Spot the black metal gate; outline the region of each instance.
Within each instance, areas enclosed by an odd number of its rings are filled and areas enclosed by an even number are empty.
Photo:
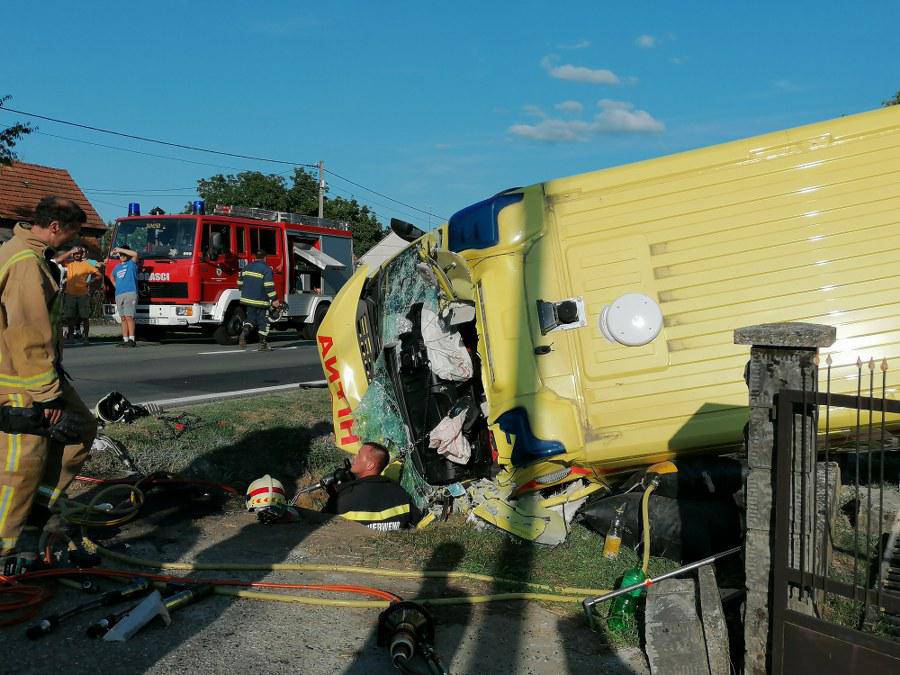
[[[870,360],[866,378],[861,361],[857,363],[857,396],[832,394],[829,358],[826,392],[783,390],[777,400],[776,436],[777,468],[775,484],[774,588],[771,600],[772,670],[776,673],[881,673],[900,672],[900,549],[897,532],[900,527],[900,515],[894,520],[894,536],[884,533],[885,462],[900,451],[890,420],[900,413],[900,401],[886,399],[886,362],[882,362],[880,398],[874,397],[875,364]],[[843,424],[839,434],[831,428],[832,410],[847,409],[856,426]],[[854,475],[841,501],[837,459]],[[832,528],[834,514],[851,503],[854,516]],[[867,396],[862,395],[863,382],[868,379]],[[819,421],[824,422],[824,435],[819,429]]]

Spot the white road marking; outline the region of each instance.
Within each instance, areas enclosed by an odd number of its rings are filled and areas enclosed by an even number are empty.
[[[168,405],[173,406],[217,400],[270,393],[274,393],[279,391],[296,390],[304,383],[295,382],[295,383],[265,387],[189,396],[176,398],[142,402],[141,405],[154,404],[164,406]]]
[[[254,349],[248,349],[242,350],[238,349],[238,350],[211,351],[198,353],[198,355],[215,355],[226,354],[247,353],[257,351]],[[272,351],[293,350],[298,349],[300,346],[290,346],[286,347],[272,347]]]

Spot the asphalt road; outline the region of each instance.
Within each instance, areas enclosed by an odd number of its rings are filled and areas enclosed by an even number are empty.
[[[85,346],[65,346],[63,363],[82,399],[90,406],[109,391],[119,391],[134,403],[277,386],[322,379],[323,375],[313,341],[301,340],[292,332],[271,335],[272,352],[257,353],[255,343],[242,350],[235,346],[223,346],[201,336],[180,335],[160,342],[139,341],[134,349],[117,348],[119,341],[96,342]]]

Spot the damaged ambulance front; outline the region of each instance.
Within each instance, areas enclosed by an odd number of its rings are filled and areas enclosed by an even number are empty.
[[[456,213],[448,223],[420,238],[367,278],[368,268],[360,268],[337,296],[317,335],[318,347],[331,393],[337,442],[344,449],[354,453],[366,439],[386,444],[395,459],[403,458],[401,482],[422,508],[461,497],[480,518],[528,539],[557,544],[565,535],[565,521],[576,509],[563,510],[559,505],[582,501],[603,484],[598,471],[584,467],[584,435],[568,343],[559,336],[546,347],[533,337],[584,325],[584,307],[575,299],[566,303],[556,291],[553,262],[539,244],[544,236],[542,187],[509,190]],[[544,318],[529,317],[528,307],[546,305]],[[536,293],[554,301],[529,297]]]

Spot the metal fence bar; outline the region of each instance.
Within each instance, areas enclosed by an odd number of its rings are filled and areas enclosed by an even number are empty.
[[[879,495],[879,522],[880,528],[884,521],[884,490],[885,440],[885,413],[886,381],[888,365],[886,358],[881,361],[882,382],[881,393],[880,448],[879,463],[880,471],[879,482],[880,486]],[[877,600],[878,606],[882,606],[882,588],[883,584],[881,559],[879,559],[877,567]],[[879,558],[883,559],[884,552],[883,547],[879,544]],[[885,539],[879,534],[879,541]]]
[[[817,553],[818,529],[818,433],[818,408],[817,403],[819,396],[818,370],[819,364],[819,356],[817,352],[813,357],[813,387],[813,399],[814,403],[812,407],[813,416],[812,441],[813,481],[813,504],[814,512],[811,548],[812,567],[811,572],[813,580],[811,597],[816,614],[819,612],[815,581],[820,562]],[[824,489],[827,496],[827,481]]]
[[[859,466],[861,415],[861,406],[857,403],[856,410],[855,456],[854,486],[855,490],[855,502],[858,508],[860,501]],[[857,519],[857,525],[854,529],[854,543],[853,566],[854,600],[858,599],[855,591],[858,580],[859,548],[859,528]],[[857,363],[857,398],[861,399],[862,373],[862,361],[858,356]]]
[[[781,422],[793,419],[794,401],[792,395],[796,392],[782,392],[777,398],[776,404],[778,424],[776,426],[776,449],[775,522],[774,580],[772,598],[772,626],[777,627],[783,626],[787,602],[787,583],[790,515],[790,491],[787,500],[785,493],[789,490],[792,464],[791,450],[793,446],[793,424],[786,424]],[[777,629],[772,631],[772,653],[771,667],[773,672],[780,673],[782,669],[784,642],[784,630]]]
[[[867,506],[866,529],[865,590],[869,590],[871,583],[871,524],[872,496],[872,452],[873,430],[873,405],[874,383],[874,359],[870,358],[868,365],[869,371],[869,395],[870,399],[868,409],[869,413],[867,447]],[[862,622],[868,616],[869,602],[869,595],[867,591],[864,595],[864,606],[862,616]],[[861,504],[857,504],[857,510],[861,508]]]
[[[807,392],[805,370],[801,367],[801,413],[800,417],[801,425],[801,439],[800,494],[799,498],[800,502],[800,573],[799,600],[803,600],[805,587],[803,581],[806,564],[806,520],[807,470],[806,466],[807,458],[807,440],[806,436],[807,424]],[[792,491],[791,496],[791,502],[792,520],[796,515],[794,511],[794,503],[797,496],[796,492]],[[796,433],[792,437],[791,457],[793,466],[793,459],[796,454],[793,443],[796,439]],[[792,415],[796,423],[797,416]],[[790,536],[793,540],[793,531]],[[792,465],[792,477],[794,472]]]
[[[833,359],[829,353],[826,357],[827,375],[826,383],[825,412],[825,436],[824,440],[825,448],[825,485],[826,489],[825,500],[825,508],[826,518],[830,517],[829,496],[830,496],[829,477],[830,459],[829,455],[830,445],[830,418],[831,396],[831,375]],[[822,547],[823,573],[822,589],[823,593],[823,602],[827,597],[827,580],[829,572],[827,547],[832,537],[832,532],[829,526],[823,537]],[[821,400],[817,395],[817,405]]]
[[[830,583],[833,595],[837,595],[851,600],[855,591],[855,584],[831,579]],[[880,606],[889,612],[900,613],[900,594],[888,592],[882,594],[884,599]],[[800,578],[799,571],[790,567],[786,570],[785,577],[786,583],[799,584]],[[868,596],[871,604],[877,604],[879,592],[873,590],[869,590],[861,589]],[[811,586],[821,580],[812,580],[807,582]],[[807,575],[808,580],[810,575]]]

